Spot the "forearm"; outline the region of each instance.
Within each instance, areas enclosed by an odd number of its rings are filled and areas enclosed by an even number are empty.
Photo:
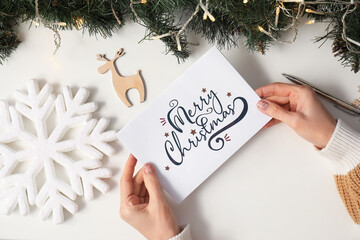
[[[320,154],[334,162],[337,170],[334,176],[339,193],[350,215],[356,224],[360,224],[360,134],[352,129],[342,121],[338,120],[336,128],[330,140],[325,148],[320,151]]]

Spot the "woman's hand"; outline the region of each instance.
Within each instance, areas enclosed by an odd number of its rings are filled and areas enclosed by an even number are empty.
[[[332,135],[336,126],[336,121],[324,107],[316,96],[312,89],[306,86],[300,86],[282,83],[275,83],[261,87],[255,90],[258,95],[263,99],[258,102],[257,106],[260,111],[273,118],[265,127],[270,127],[280,122],[283,122],[293,129],[296,133],[319,148],[324,148],[327,144]]]
[[[177,220],[165,199],[162,193],[154,167],[149,163],[145,164],[144,167],[139,170],[137,174],[133,177],[135,166],[138,160],[132,155],[130,155],[125,167],[121,180],[121,197],[120,214],[121,218],[131,225],[148,239],[165,240],[177,235],[180,231]]]

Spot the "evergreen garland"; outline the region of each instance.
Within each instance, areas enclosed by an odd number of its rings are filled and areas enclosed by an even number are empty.
[[[250,51],[257,51],[264,54],[272,42],[280,41],[281,33],[291,25],[290,31],[295,29],[299,15],[308,17],[317,21],[330,20],[327,34],[317,40],[324,40],[329,39],[333,41],[333,51],[344,66],[350,66],[354,72],[358,72],[360,65],[360,10],[358,6],[359,0],[335,0],[331,1],[317,0],[310,1],[304,0],[216,0],[206,1],[206,8],[216,20],[203,19],[205,1],[189,0],[142,0],[138,1],[130,0],[39,0],[39,11],[41,18],[50,23],[63,22],[66,26],[52,25],[58,30],[69,30],[81,28],[91,35],[99,35],[103,37],[110,37],[114,31],[121,28],[127,20],[135,21],[147,28],[144,40],[167,34],[169,35],[159,39],[165,43],[168,52],[172,53],[181,61],[185,60],[190,53],[186,36],[186,31],[192,31],[202,36],[210,42],[222,46],[234,47],[240,44],[239,37],[244,36],[246,40],[245,44]],[[30,24],[37,20],[35,8],[35,0],[1,0],[0,5],[0,64],[17,48],[20,42],[16,27],[19,23],[31,20]],[[186,28],[182,29],[183,25],[193,15]],[[346,37],[344,37],[344,23]],[[180,30],[181,34],[176,35]]]

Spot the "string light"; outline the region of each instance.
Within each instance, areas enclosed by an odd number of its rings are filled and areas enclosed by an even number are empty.
[[[48,22],[48,24],[60,26],[64,27],[68,25],[64,22]],[[32,23],[37,27],[41,26],[40,25],[39,21],[37,19],[35,20],[36,19],[32,20]]]
[[[55,33],[54,35],[54,39],[55,49],[52,55],[53,56],[55,56],[56,52],[57,52],[61,45],[61,37],[58,31],[53,25],[56,25],[61,26],[61,24],[65,24],[61,22],[55,23],[51,23],[44,20],[41,16],[39,12],[38,0],[35,0],[35,12],[38,19],[42,22],[44,26],[50,29]],[[66,27],[66,22],[65,25]]]
[[[353,12],[356,10],[357,6],[358,5],[354,5],[353,9],[350,10],[350,6],[352,5],[348,5],[347,8],[347,9],[342,17],[343,31],[342,35],[342,39],[344,40],[349,51],[354,52],[352,53],[360,54],[360,51],[357,50],[353,48],[353,47],[350,43],[354,44],[360,47],[360,43],[348,37],[347,38],[346,29],[346,24],[345,19],[348,14]]]
[[[295,41],[297,36],[298,30],[296,27],[299,17],[303,15],[304,12],[322,15],[327,14],[324,12],[316,11],[309,8],[304,8],[308,4],[314,5],[317,4],[348,4],[352,5],[360,2],[359,0],[351,0],[347,2],[336,0],[332,2],[318,1],[292,0],[275,0],[279,4],[276,8],[275,14],[275,21],[273,26],[270,22],[268,25],[269,29],[267,32],[262,26],[258,26],[258,30],[263,33],[270,37],[274,40],[279,43],[291,43]],[[208,16],[211,21],[215,21],[215,19],[212,15],[208,10],[208,5],[209,1],[207,0],[205,6],[200,0],[194,12],[183,26],[178,32],[170,32],[150,38],[151,40],[155,40],[160,39],[164,37],[175,36],[176,41],[178,50],[181,51],[182,48],[180,42],[179,35],[184,31],[186,27],[199,10],[200,6],[204,12],[203,19],[206,20]],[[291,28],[295,29],[294,30],[294,38],[289,41],[281,41],[272,35],[271,29],[279,31],[286,31]],[[292,19],[292,23],[287,26],[282,28],[278,28],[279,17],[281,10],[285,16]],[[284,5],[284,3],[298,3],[297,12],[295,16]],[[346,39],[346,43],[351,43],[360,46],[360,43],[347,37],[345,30],[343,32],[343,38]],[[313,24],[317,21],[313,20],[309,20],[304,24]],[[248,0],[243,0],[244,4],[248,3]],[[344,29],[346,28],[345,21],[343,20]],[[349,48],[350,51],[356,52],[356,50]],[[355,7],[351,12],[355,10],[356,6]],[[343,17],[346,16],[346,12]]]
[[[17,14],[11,14],[0,11],[0,15],[5,16],[12,17],[16,15]]]
[[[280,0],[283,2],[291,2],[300,3],[304,3],[304,0]]]
[[[325,13],[324,12],[316,11],[308,8],[304,10],[306,11],[304,12],[315,14],[321,15],[325,15]]]
[[[278,25],[278,23],[280,11],[281,10],[279,6],[277,7],[276,8],[275,24],[275,27],[279,26]]]
[[[346,36],[346,24],[345,20],[346,16],[354,11],[357,7],[357,5],[360,1],[358,0],[342,1],[344,0],[324,1],[316,1],[294,0],[275,0],[279,5],[276,10],[275,21],[273,26],[270,22],[268,23],[269,31],[267,31],[262,27],[258,25],[258,30],[267,35],[276,41],[280,43],[283,43],[271,34],[271,29],[279,31],[286,31],[291,28],[294,28],[295,32],[294,40],[290,41],[283,41],[286,43],[291,43],[295,41],[298,31],[296,27],[299,17],[303,15],[304,12],[314,14],[322,15],[326,15],[326,13],[321,11],[317,11],[310,8],[304,8],[308,5],[314,6],[312,5],[325,4],[333,4],[346,5],[346,10],[342,17],[343,31],[342,35],[342,39],[344,40],[349,51],[359,54],[360,51],[354,48],[352,44],[360,47],[360,43]],[[292,23],[286,27],[279,29],[277,28],[279,17],[281,9],[285,16],[292,19]],[[298,3],[297,12],[296,16],[292,16],[294,15],[284,6],[284,3]],[[313,20],[309,20],[304,24],[313,24],[317,21]],[[350,6],[355,6],[351,9],[350,11]]]
[[[304,12],[313,14],[326,15],[326,12],[318,11],[311,8],[306,8],[306,6],[312,6],[322,4],[333,4],[346,5],[342,9],[347,9],[342,18],[343,30],[342,37],[349,51],[356,53],[360,53],[353,45],[360,47],[360,43],[346,36],[346,24],[345,19],[347,15],[351,13],[357,8],[357,4],[360,3],[360,0],[343,0],[325,1],[327,0],[319,1],[315,0],[311,1],[303,0],[276,0],[275,20],[272,24],[268,18],[268,30],[266,30],[261,26],[257,26],[258,30],[280,43],[291,43],[295,41],[298,32],[297,27],[299,17],[303,15]],[[202,0],[199,1],[193,13],[178,31],[170,31],[167,33],[151,37],[150,40],[157,40],[166,37],[172,37],[176,42],[178,51],[182,51],[180,37],[194,17],[199,12],[200,8],[203,10],[203,20],[209,19],[213,22],[215,21],[215,17],[209,12],[209,0],[204,4]],[[50,29],[55,33],[54,37],[54,41],[56,48],[53,54],[54,56],[61,44],[61,39],[60,35],[54,26],[66,27],[67,26],[65,22],[47,22],[40,16],[38,6],[38,0],[35,0],[35,7],[37,19],[32,20],[32,22],[36,27],[40,26],[39,22],[43,22],[44,26]],[[289,41],[281,41],[272,34],[272,30],[277,31],[286,31],[291,28],[294,29],[295,34],[293,40]],[[141,20],[134,8],[133,4],[146,4],[148,0],[130,0],[130,7],[134,15],[139,22],[141,22]],[[291,19],[291,23],[284,27],[278,28],[280,13]],[[74,20],[75,26],[78,30],[82,28],[84,23],[83,19],[78,17]],[[291,9],[287,9],[283,3],[298,3],[297,12],[295,12]],[[112,12],[117,21],[120,25],[122,24],[115,11],[112,5],[111,6]],[[317,22],[313,19],[306,22],[303,24],[313,24]],[[244,5],[250,1],[248,0],[243,0]],[[351,10],[350,6],[354,6]]]
[[[64,22],[55,22],[53,23],[48,23],[50,24],[64,27],[68,25]]]
[[[215,20],[215,19],[212,14],[208,11],[209,1],[210,0],[206,0],[206,4],[204,5],[201,0],[200,0],[196,7],[194,12],[193,13],[184,24],[180,30],[176,32],[172,31],[170,31],[167,33],[160,35],[153,36],[150,40],[157,40],[162,38],[171,36],[175,37],[175,39],[177,46],[178,51],[182,51],[182,47],[180,41],[180,36],[186,29],[188,25],[196,14],[199,12],[201,6],[204,12],[203,19],[206,20],[208,16],[209,18],[213,23]]]
[[[259,31],[263,32],[264,34],[266,32],[263,27],[259,26],[258,27]]]
[[[360,43],[348,37],[347,36],[347,40],[352,43],[360,47]]]
[[[200,0],[198,5],[201,7],[204,12],[203,19],[206,20],[207,18],[208,16],[209,18],[213,23],[215,20],[215,19],[212,14],[208,11],[209,0],[206,1],[206,5],[203,4],[201,0]]]
[[[79,30],[83,28],[84,20],[82,18],[78,17],[75,19],[74,20],[74,25],[77,30]]]
[[[258,25],[258,30],[263,33],[270,37],[274,40],[279,43],[286,43],[290,44],[294,42],[296,39],[298,31],[296,28],[294,29],[295,33],[294,38],[292,40],[288,41],[281,41],[275,37],[271,34],[271,29],[268,30],[270,31],[266,31],[263,27],[259,26]]]
[[[122,24],[115,11],[113,7],[113,5],[111,2],[111,6],[112,12],[119,25],[123,25]]]
[[[32,19],[32,23],[36,26],[34,27],[39,27],[40,26],[39,21],[34,19],[33,21]]]
[[[143,4],[147,3],[147,0],[143,0],[135,1],[131,0],[130,3],[130,7],[136,18],[140,23],[141,21],[141,20],[137,13],[136,12],[133,6],[135,4]]]
[[[305,22],[305,24],[310,25],[310,24],[314,24],[316,22],[313,18],[313,20],[308,20],[310,21]]]

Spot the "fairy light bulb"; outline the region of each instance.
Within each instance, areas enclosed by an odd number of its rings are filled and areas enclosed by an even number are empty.
[[[308,8],[309,9],[305,9],[305,12],[308,13],[317,14],[321,15],[325,15],[325,13],[320,11],[316,11]]]
[[[276,9],[275,24],[276,28],[278,25],[280,11],[280,9],[279,5]]]
[[[40,25],[38,21],[36,20],[32,20],[32,23],[37,27],[41,26]]]
[[[84,23],[84,20],[82,18],[78,17],[75,19],[75,26],[78,30],[82,28]]]
[[[276,15],[279,15],[280,11],[280,7],[277,7],[276,10]]]
[[[306,24],[311,25],[309,24],[314,24],[315,22],[314,18],[313,20],[310,20],[305,23]]]
[[[215,20],[214,16],[208,13],[204,13],[203,18],[203,20],[205,20],[207,19],[208,16],[209,18],[213,23]]]
[[[263,27],[259,26],[258,25],[258,30],[262,32],[264,32],[265,31]]]
[[[56,23],[52,23],[55,25],[66,27],[64,26],[68,25],[64,22],[58,22]]]
[[[245,4],[248,3],[248,0],[243,0],[244,5]]]

